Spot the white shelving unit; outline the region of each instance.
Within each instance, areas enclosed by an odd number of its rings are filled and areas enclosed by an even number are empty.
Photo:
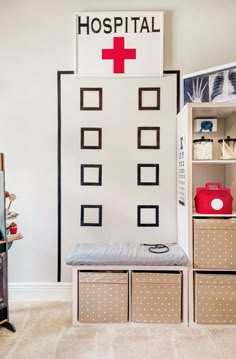
[[[232,214],[211,214],[211,217],[214,218],[235,218],[236,216],[236,211],[233,211]],[[198,213],[193,210],[192,217],[195,218],[200,218],[198,217],[205,218],[203,217],[208,218],[209,216],[210,215],[200,214]]]
[[[194,246],[193,229],[193,218],[205,218],[209,217],[216,218],[236,218],[236,160],[220,160],[220,147],[217,140],[229,136],[236,139],[236,103],[229,102],[225,103],[195,103],[187,104],[178,115],[177,122],[177,155],[178,171],[177,175],[178,187],[178,242],[184,248],[190,259],[189,286],[189,321],[190,325],[195,325],[194,310],[194,280],[196,272],[229,272],[236,275],[236,268],[232,269],[195,269],[193,263],[193,250]],[[206,182],[220,182],[223,187],[230,188],[233,199],[233,215],[204,215],[196,213],[194,206],[194,198],[197,187],[204,187]],[[202,136],[213,139],[213,160],[193,160],[193,140]],[[217,132],[211,133],[195,133],[193,130],[193,121],[197,118],[217,118]]]

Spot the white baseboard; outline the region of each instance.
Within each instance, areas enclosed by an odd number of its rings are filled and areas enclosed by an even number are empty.
[[[72,282],[61,282],[57,283],[53,282],[9,282],[9,301],[72,301]]]

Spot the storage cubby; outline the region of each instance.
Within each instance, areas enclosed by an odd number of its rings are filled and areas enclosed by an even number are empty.
[[[151,323],[186,325],[188,324],[188,267],[174,266],[133,266],[123,265],[121,266],[83,265],[72,266],[73,278],[73,324],[86,326],[110,323],[115,325],[119,324],[134,325],[138,323],[137,325]]]
[[[79,321],[83,323],[123,323],[128,321],[128,272],[102,271],[80,271],[79,274]]]
[[[182,319],[182,272],[140,272],[132,271],[132,290],[131,294],[132,298],[132,304],[131,309],[133,322],[144,323],[180,323]]]
[[[217,116],[209,115],[209,119],[215,118],[217,122],[217,130],[213,132],[195,132],[194,127],[194,122],[196,119],[206,117],[199,111],[193,110],[192,129],[192,140],[200,139],[203,135],[205,139],[213,140],[212,145],[213,143],[212,154],[212,161],[216,161],[221,159],[221,147],[218,141],[227,137],[228,135],[231,138],[236,138],[236,128],[235,121],[236,123],[236,118],[235,114],[230,112],[218,113],[214,112],[214,114]],[[194,161],[194,156],[193,159]],[[195,160],[198,161],[200,160]]]
[[[194,280],[195,284],[194,307],[194,318],[196,323],[203,324],[236,324],[236,273],[221,272],[219,273],[210,272],[208,273],[196,272]]]
[[[232,269],[236,268],[236,218],[230,218],[226,219],[218,218],[193,218],[193,268],[196,269]]]
[[[235,324],[235,320],[229,321],[223,311],[215,321],[207,311],[205,307],[209,301],[209,311],[215,312],[211,306],[209,298],[214,297],[214,286],[222,282],[222,291],[228,292],[224,286],[224,279],[236,280],[236,237],[235,233],[236,213],[236,159],[221,159],[221,147],[218,141],[227,137],[236,138],[236,103],[224,103],[193,103],[186,105],[178,115],[178,128],[177,133],[178,145],[178,241],[183,247],[190,258],[189,285],[189,325],[200,324]],[[210,182],[219,182],[223,188],[229,188],[233,197],[232,213],[219,214],[216,210],[214,214],[196,212],[194,200],[197,188],[203,187]],[[213,140],[212,159],[193,159],[193,141],[202,137]],[[217,119],[217,130],[213,132],[205,132],[199,133],[195,132],[196,127],[194,121],[196,119]],[[202,288],[207,289],[202,292]]]

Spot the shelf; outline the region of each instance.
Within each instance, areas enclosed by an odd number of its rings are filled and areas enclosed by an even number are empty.
[[[234,102],[227,102],[223,103],[193,103],[187,106],[192,109],[192,118],[204,118],[208,117],[217,118],[227,118],[235,114],[236,114],[236,107]]]
[[[192,162],[193,166],[195,164],[236,164],[236,160],[193,160]]]
[[[7,238],[7,240],[2,240],[1,239],[0,244],[14,242],[12,241],[23,239],[23,237],[21,233],[19,233],[12,235],[8,235]]]
[[[198,271],[196,272],[236,272],[236,268],[219,268],[221,269],[217,268],[194,268],[196,267],[192,268],[192,271],[194,272]]]
[[[236,211],[232,211],[234,212],[231,214],[201,214],[194,211],[192,214],[192,217],[198,218],[199,217],[210,218],[208,217],[221,218],[236,218]]]
[[[6,216],[6,220],[8,220],[16,218],[19,214],[15,212],[9,212],[8,216],[7,214]]]

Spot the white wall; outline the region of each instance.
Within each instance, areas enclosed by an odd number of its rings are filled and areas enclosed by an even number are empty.
[[[121,0],[117,1],[113,0],[1,0],[0,5],[0,149],[6,156],[6,189],[17,194],[17,200],[13,208],[21,214],[18,221],[25,238],[21,242],[15,243],[9,253],[9,263],[10,281],[56,281],[57,271],[57,86],[56,80],[57,70],[73,70],[74,52],[74,12],[86,10],[96,11],[109,10],[165,10],[165,46],[164,69],[181,69],[181,75],[206,68],[236,61],[236,49],[235,42],[236,24],[235,20],[236,4],[235,0],[158,0],[137,0],[133,1]]]

